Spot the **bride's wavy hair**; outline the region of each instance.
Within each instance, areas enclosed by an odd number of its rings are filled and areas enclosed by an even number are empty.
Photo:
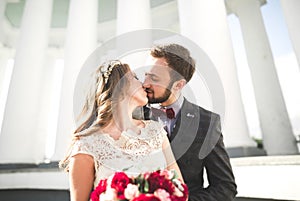
[[[128,88],[130,83],[129,83],[127,78],[125,77],[126,73],[130,72],[130,68],[128,64],[122,63],[117,60],[113,60],[103,64],[96,70],[95,75],[95,89],[92,88],[90,93],[87,98],[83,109],[79,117],[83,117],[90,114],[86,120],[75,130],[75,134],[85,130],[91,127],[95,127],[97,128],[106,126],[111,122],[113,118],[113,110],[118,102],[123,99]]]
[[[104,63],[98,67],[94,73],[94,79],[90,91],[87,96],[83,109],[79,116],[79,119],[83,119],[83,123],[78,126],[74,132],[72,142],[68,150],[65,158],[59,162],[59,167],[68,170],[68,164],[72,149],[74,144],[77,139],[83,136],[89,135],[100,128],[106,127],[113,119],[113,108],[116,108],[116,105],[125,97],[127,89],[129,88],[129,81],[125,75],[130,72],[130,68],[128,64],[122,63],[118,60],[113,60]]]

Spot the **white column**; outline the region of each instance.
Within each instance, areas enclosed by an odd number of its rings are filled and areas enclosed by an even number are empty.
[[[234,57],[226,16],[227,18],[224,1],[216,0],[190,0],[188,4],[185,0],[178,0],[179,17],[181,33],[199,45],[213,62],[220,76],[225,92],[225,115],[224,124],[222,129],[224,134],[225,145],[228,147],[254,147],[255,143],[250,137],[248,133],[248,129],[242,102]],[[206,68],[206,66],[197,66],[197,68]]]
[[[11,60],[15,54],[14,53],[10,48],[1,48],[0,46],[0,140],[1,138],[1,133],[3,120],[6,103],[7,99],[7,96],[10,80],[13,67],[12,60]]]
[[[0,93],[1,95],[2,88],[2,84],[4,77],[5,73],[6,65],[8,59],[4,57],[4,59],[1,55],[0,60]],[[2,51],[0,48],[0,53],[2,54],[3,49]]]
[[[54,52],[59,50],[51,50],[49,48],[43,73],[41,77],[43,81],[42,85],[43,89],[41,92],[42,98],[40,99],[40,103],[41,107],[39,112],[42,114],[48,114],[43,117],[39,119],[41,125],[39,130],[46,134],[45,139],[45,144],[44,151],[45,149],[45,154],[44,158],[46,163],[52,156],[54,151],[54,147],[57,128],[58,107],[58,103],[60,99],[60,88],[62,81],[62,66],[61,68],[57,66],[55,61],[57,57]],[[57,48],[52,48],[55,49]]]
[[[117,4],[117,35],[118,35],[131,31],[143,29],[147,29],[151,28],[151,15],[150,0],[119,0]]]
[[[6,97],[5,95],[7,91],[7,89],[5,85],[6,81],[5,76],[6,78],[7,69],[8,57],[4,56],[5,52],[6,53],[4,49],[1,48],[1,45],[0,47],[0,138],[1,136],[1,131],[2,123],[6,101]]]
[[[4,14],[5,12],[6,0],[0,0],[0,99],[1,97],[1,91],[3,90],[2,87],[5,73],[7,61],[8,59],[8,53],[7,49],[3,47],[4,37],[4,31],[3,22],[5,18]],[[0,100],[0,103],[4,102],[2,101],[4,100]],[[1,131],[1,126],[0,127],[0,133]],[[0,108],[2,107],[0,104]],[[1,121],[0,124],[1,125]],[[1,111],[1,108],[0,110]],[[0,114],[1,116],[1,113]]]
[[[0,163],[7,163],[40,162],[44,156],[44,149],[40,148],[44,146],[45,140],[45,133],[38,131],[39,126],[37,122],[39,119],[44,117],[39,115],[40,103],[40,85],[42,81],[40,77],[43,71],[45,51],[48,46],[48,36],[50,25],[52,10],[52,0],[27,0],[25,6],[20,31],[20,36],[16,51],[14,68],[7,99],[0,140]]]
[[[259,117],[262,130],[264,147],[269,155],[284,154],[292,154],[297,153],[297,148],[295,140],[280,86],[274,63],[272,54],[263,21],[260,9],[261,3],[264,1],[254,0],[231,0],[231,8],[239,18],[240,22],[246,50],[249,66],[251,71]]]
[[[90,0],[86,1],[80,0],[71,0],[69,9],[67,29],[65,48],[65,60],[64,75],[62,85],[60,107],[56,144],[56,149],[52,160],[60,160],[65,155],[67,147],[70,142],[70,137],[76,126],[74,121],[77,116],[74,116],[73,105],[74,89],[79,71],[88,57],[97,46],[97,30],[98,8],[98,0]],[[85,98],[84,96],[79,98]]]
[[[152,44],[151,35],[150,31],[148,32],[145,31],[142,37],[138,35],[139,34],[133,31],[138,31],[146,29],[150,29],[152,26],[151,13],[150,0],[122,0],[117,2],[117,36],[123,34],[127,34],[127,38],[132,38],[130,45],[127,41],[121,40],[116,39],[116,54],[119,55],[126,54],[129,44],[133,51],[136,45],[139,47],[150,47]],[[142,62],[142,58],[136,56],[135,59],[137,61]],[[134,41],[134,43],[131,42]]]
[[[4,33],[3,24],[4,16],[6,1],[4,0],[0,0],[0,46],[1,48],[4,37]]]
[[[6,66],[9,58],[8,55],[8,50],[7,52],[6,48],[1,48],[1,45],[0,47],[0,99],[1,97],[1,93],[3,89],[2,87],[5,75],[6,70]],[[1,126],[1,121],[0,124]]]
[[[287,24],[288,30],[292,44],[294,48],[295,53],[297,58],[299,67],[300,67],[300,20],[300,1],[298,0],[280,0],[285,19],[285,20]]]

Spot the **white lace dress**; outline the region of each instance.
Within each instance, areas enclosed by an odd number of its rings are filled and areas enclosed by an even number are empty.
[[[167,140],[167,135],[165,130],[163,129],[163,125],[154,121],[144,121],[145,127],[141,129],[141,133],[137,134],[133,132],[123,131],[120,138],[118,140],[114,140],[109,134],[101,133],[96,133],[89,135],[80,137],[80,138],[75,144],[72,151],[72,156],[81,153],[91,155],[94,159],[96,176],[94,184],[95,188],[101,179],[108,177],[117,171],[123,171],[130,175],[135,176],[143,172],[166,168],[166,161],[162,149],[163,140]]]

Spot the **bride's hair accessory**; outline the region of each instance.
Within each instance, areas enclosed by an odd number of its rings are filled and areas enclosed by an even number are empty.
[[[118,65],[122,65],[122,63],[118,60],[114,60],[110,61],[104,64],[100,67],[100,71],[104,78],[104,83],[107,84],[109,77],[110,76],[112,71],[114,67]]]

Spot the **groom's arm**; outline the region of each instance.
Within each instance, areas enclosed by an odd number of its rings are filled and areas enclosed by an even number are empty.
[[[198,189],[194,191],[192,188],[189,197],[189,201],[233,201],[237,193],[237,188],[232,171],[231,164],[230,166],[229,158],[225,150],[224,145],[222,141],[222,136],[218,143],[212,151],[207,157],[204,161],[208,179],[209,186],[200,190]]]
[[[211,118],[214,119],[211,123],[212,123],[207,136],[205,137],[211,137],[209,138],[218,140],[212,140],[211,142],[215,141],[214,143],[209,145],[213,148],[207,155],[204,159],[204,166],[206,170],[208,182],[209,186],[200,190],[191,192],[190,201],[199,201],[203,200],[208,201],[233,201],[237,193],[237,188],[234,177],[229,157],[225,148],[223,141],[223,137],[221,131],[220,121],[219,114]]]

